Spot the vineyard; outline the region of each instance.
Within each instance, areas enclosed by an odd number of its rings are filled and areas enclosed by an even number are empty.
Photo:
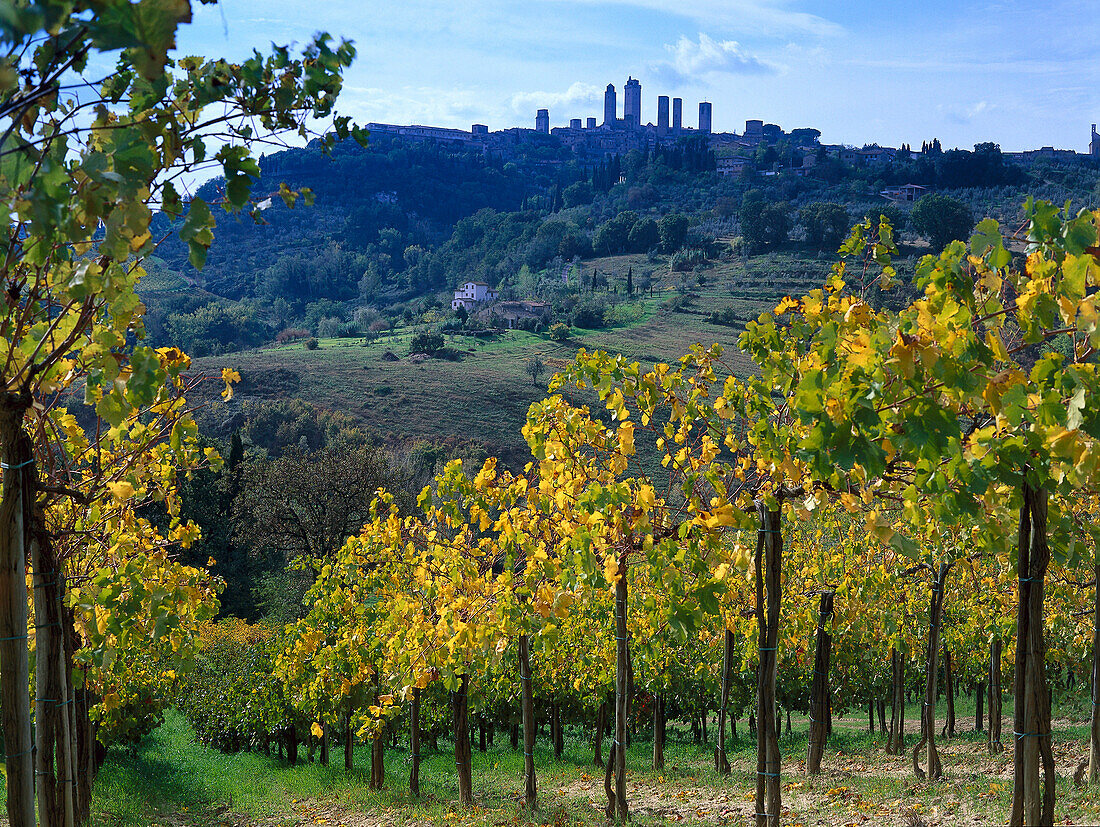
[[[453,461],[421,495],[415,515],[402,515],[382,491],[363,530],[331,558],[313,560],[315,579],[299,621],[279,630],[235,624],[207,627],[205,651],[177,697],[199,740],[223,750],[276,750],[294,764],[306,753],[326,765],[336,750],[351,770],[356,740],[370,744],[370,788],[384,787],[387,744],[408,738],[409,791],[418,795],[421,759],[444,737],[452,742],[458,805],[475,805],[471,744],[505,731],[523,756],[522,802],[530,811],[541,807],[535,733],[546,722],[554,757],[561,757],[565,724],[587,729],[610,819],[631,816],[626,754],[643,718],[652,733],[651,770],[663,771],[669,720],[701,737],[711,719],[715,776],[731,774],[727,743],[739,718],[756,740],[753,821],[761,827],[781,823],[784,791],[821,773],[835,719],[865,709],[889,756],[903,755],[914,782],[932,785],[953,772],[941,743],[961,729],[953,705],[960,686],[971,692],[989,756],[1007,752],[1012,794],[1008,815],[1014,824],[1053,824],[1057,783],[1093,783],[1100,769],[1095,715],[1088,755],[1071,754],[1054,742],[1051,699],[1092,693],[1097,636],[1095,495],[1097,410],[1095,403],[1097,214],[1063,217],[1050,205],[1029,202],[1029,254],[1014,258],[993,221],[982,223],[968,246],[958,242],[918,266],[921,298],[900,310],[876,309],[865,298],[871,288],[892,289],[892,233],[887,223],[857,225],[826,285],[749,323],[739,345],[757,364],[754,378],[737,380],[717,346],[647,370],[616,356],[582,351],[550,384],[551,396],[531,406],[523,432],[533,458],[522,473],[509,473],[491,459],[473,470]],[[787,714],[805,715],[810,733],[794,774],[779,749]],[[644,442],[663,456],[659,473],[643,474],[635,464]],[[919,731],[902,731],[907,698],[921,708]],[[597,395],[596,411],[569,402],[575,393]],[[1007,692],[1014,707],[1005,727],[1001,700]],[[936,715],[941,689],[947,701],[945,721]]]
[[[528,409],[521,432],[530,460],[512,470],[493,457],[473,468],[452,460],[407,508],[399,492],[379,490],[357,535],[328,524],[294,572],[310,585],[292,623],[277,626],[216,619],[224,584],[206,566],[180,562],[201,531],[181,515],[181,482],[223,464],[196,425],[190,359],[176,347],[148,348],[137,286],[155,249],[154,209],[165,217],[199,269],[214,239],[215,215],[203,197],[184,198],[175,183],[215,165],[224,183],[217,206],[257,217],[258,149],[280,136],[316,140],[319,152],[365,135],[332,109],[355,48],[321,33],[296,51],[281,46],[238,63],[171,56],[177,27],[191,20],[190,3],[50,0],[5,8],[0,33],[0,115],[10,121],[0,146],[0,193],[7,208],[0,328],[0,700],[8,825],[62,827],[119,820],[98,798],[132,763],[131,788],[183,777],[228,756],[271,759],[319,790],[345,770],[357,782],[357,748],[367,752],[365,781],[342,787],[370,805],[432,803],[435,821],[456,821],[491,808],[493,824],[572,820],[555,799],[575,799],[591,820],[702,818],[772,827],[833,807],[852,819],[924,824],[921,807],[936,807],[934,819],[1044,826],[1092,813],[1100,769],[1100,536],[1096,515],[1100,477],[1100,213],[1028,200],[1022,229],[1006,235],[992,218],[921,262],[903,292],[892,226],[884,219],[856,224],[822,284],[744,323],[735,348],[695,345],[679,361],[643,365],[619,355],[580,349]],[[295,796],[292,823],[340,821],[347,812],[320,814]],[[103,79],[66,85],[108,52],[117,68]],[[407,790],[394,793],[394,754],[408,761]],[[566,748],[593,769],[566,780]],[[282,187],[274,193],[288,208],[312,195]],[[665,807],[656,788],[688,777]],[[984,734],[961,738],[963,708]],[[878,737],[855,737],[863,711]],[[241,375],[221,370],[224,399]],[[150,763],[151,744],[172,746]]]

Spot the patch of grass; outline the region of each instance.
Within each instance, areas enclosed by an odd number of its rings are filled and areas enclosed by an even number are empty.
[[[364,805],[370,804],[366,788],[370,770],[345,774],[341,767],[303,764],[293,767],[267,756],[249,753],[226,755],[192,741],[192,730],[180,714],[169,711],[165,723],[135,750],[113,750],[98,777],[93,792],[93,825],[118,826],[179,823],[178,818],[168,822],[168,816],[182,817],[182,823],[216,824],[227,809],[259,817],[290,814],[296,802],[317,797],[342,798]]]

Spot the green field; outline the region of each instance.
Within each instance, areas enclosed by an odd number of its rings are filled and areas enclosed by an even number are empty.
[[[743,375],[752,365],[735,347],[741,328],[711,324],[706,319],[712,311],[731,306],[740,319],[751,318],[772,308],[783,295],[800,294],[821,285],[831,260],[787,253],[720,263],[704,272],[702,285],[694,278],[689,306],[674,312],[661,307],[677,293],[667,285],[681,275],[667,273],[667,265],[647,263],[645,256],[628,256],[585,262],[586,273],[594,267],[618,280],[632,266],[636,278],[651,271],[655,292],[617,309],[627,323],[599,330],[574,329],[570,340],[556,343],[546,335],[511,330],[490,341],[464,336],[448,336],[447,345],[461,353],[461,362],[433,358],[418,364],[408,358],[408,341],[421,327],[399,328],[391,335],[367,344],[357,339],[326,339],[312,352],[299,343],[195,360],[197,371],[217,377],[223,367],[233,367],[262,388],[265,373],[276,368],[292,372],[300,378],[299,397],[318,406],[351,414],[371,433],[391,446],[408,445],[420,440],[440,442],[448,439],[479,444],[509,461],[521,461],[527,451],[519,431],[531,403],[543,397],[552,371],[570,361],[580,347],[621,354],[644,365],[677,360],[694,344],[722,344],[729,370]],[[525,372],[526,360],[537,355],[548,367],[536,386]],[[384,359],[387,352],[399,357],[395,362]]]
[[[441,824],[491,825],[552,824],[556,827],[604,824],[603,773],[593,765],[589,729],[568,726],[562,760],[554,760],[547,736],[539,739],[535,751],[541,809],[532,816],[520,807],[523,771],[521,750],[511,750],[506,733],[498,732],[487,752],[473,751],[474,808],[459,808],[450,744],[440,740],[440,752],[427,754],[421,768],[422,799],[408,795],[408,744],[386,749],[386,787],[380,792],[369,792],[370,760],[367,745],[358,745],[351,774],[342,769],[342,752],[334,751],[330,768],[303,762],[292,768],[280,759],[257,753],[225,755],[193,742],[190,728],[179,714],[169,711],[166,723],[134,751],[112,749],[93,790],[95,827],[137,827],[149,824],[183,827],[267,827],[315,824],[351,827]],[[885,756],[881,734],[868,734],[863,716],[837,719],[819,777],[804,774],[807,723],[804,716],[793,715],[793,732],[782,736],[784,825],[979,825],[1003,823],[1011,800],[1011,716],[1004,720],[1006,751],[995,759],[987,756],[984,733],[973,733],[972,703],[959,699],[959,736],[939,741],[946,779],[930,785],[916,782],[908,756]],[[713,768],[713,744],[697,743],[680,727],[670,727],[663,772],[651,770],[651,745],[644,727],[628,753],[628,796],[635,824],[668,823],[750,825],[756,763],[754,740],[741,720],[738,739],[727,747],[733,769],[729,779],[717,778]],[[1054,740],[1058,778],[1056,821],[1061,824],[1100,823],[1100,801],[1092,788],[1074,788],[1070,780],[1079,756],[1087,754],[1087,726],[1079,709],[1055,709]],[[915,746],[919,707],[907,708],[907,745]]]

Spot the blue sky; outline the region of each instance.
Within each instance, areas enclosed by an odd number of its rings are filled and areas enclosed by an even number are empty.
[[[274,43],[303,42],[317,29],[354,40],[360,56],[348,74],[340,110],[361,122],[417,123],[465,128],[477,121],[494,128],[534,125],[535,110],[548,106],[552,125],[565,125],[570,117],[602,117],[602,91],[609,81],[618,88],[621,115],[623,85],[629,74],[642,80],[643,120],[656,121],[656,95],[683,96],[685,125],[695,125],[698,100],[712,101],[715,130],[741,132],[748,117],[777,123],[787,129],[816,126],[827,143],[899,145],[938,137],[946,148],[993,140],[1009,151],[1046,145],[1086,150],[1091,122],[1100,121],[1100,22],[1096,0],[994,1],[990,0],[831,0],[485,0],[406,0],[375,4],[343,0],[223,0],[215,7],[195,5],[195,22],[180,33],[180,52],[240,57]]]

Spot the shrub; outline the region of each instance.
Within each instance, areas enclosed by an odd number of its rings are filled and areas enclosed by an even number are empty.
[[[444,346],[444,338],[440,333],[434,332],[423,332],[414,336],[410,341],[409,350],[409,354],[420,353],[432,355],[437,351]]]
[[[254,310],[242,304],[214,301],[187,313],[171,314],[165,318],[164,338],[195,356],[204,356],[230,352],[257,345],[270,340],[271,330],[257,318]]]
[[[635,223],[628,234],[627,246],[631,252],[644,252],[657,248],[660,241],[660,236],[657,222],[650,218],[642,218]]]
[[[343,321],[335,317],[325,317],[318,322],[317,329],[317,336],[320,338],[336,338],[340,336]]]
[[[235,617],[202,627],[203,649],[192,672],[180,682],[176,703],[193,728],[197,741],[224,752],[232,752],[262,748],[286,734],[295,724],[296,717],[282,684],[273,676],[275,636],[270,628],[261,624],[251,625]]]
[[[539,319],[533,316],[528,317],[523,317],[515,321],[514,326],[517,329],[532,332],[536,332],[540,328],[541,324]]]
[[[785,202],[768,202],[759,190],[750,190],[744,194],[739,216],[742,236],[753,250],[772,247],[787,241],[791,226],[790,215],[790,206]]]
[[[549,332],[551,339],[558,341],[565,341],[571,336],[571,330],[569,326],[561,322],[558,322],[551,325]]]
[[[703,250],[698,248],[693,248],[689,249],[682,249],[673,254],[670,261],[670,266],[674,272],[685,272],[692,271],[696,265],[705,263],[706,256]]]
[[[368,329],[377,321],[381,320],[381,316],[375,308],[371,307],[360,307],[355,312],[353,318],[355,323],[359,325],[361,329]]]
[[[296,328],[288,328],[281,331],[276,335],[275,340],[276,344],[281,344],[310,338],[311,334],[308,330]]]
[[[558,255],[567,260],[571,260],[577,257],[587,257],[591,255],[593,250],[591,242],[586,234],[578,229],[570,229],[563,234],[557,249]]]
[[[641,321],[644,317],[645,313],[645,305],[641,302],[623,302],[610,307],[605,314],[606,323],[610,325],[625,325]]]
[[[312,337],[305,342],[306,349],[311,350],[315,350],[319,348],[319,343],[318,338]]]
[[[969,206],[955,198],[936,194],[927,194],[917,201],[910,214],[910,221],[915,231],[928,238],[934,251],[939,252],[949,243],[954,240],[964,240],[974,227],[974,218]]]
[[[732,326],[737,326],[742,322],[731,307],[726,307],[712,312],[708,318],[708,322],[715,325]]]
[[[688,220],[685,216],[679,213],[670,213],[660,219],[657,223],[660,239],[660,245],[663,252],[672,253],[682,247],[687,236]]]
[[[565,188],[562,193],[563,202],[565,207],[569,208],[586,205],[591,203],[594,197],[594,192],[592,186],[586,181],[579,181]]]
[[[601,225],[596,231],[592,244],[593,252],[598,255],[612,255],[625,252],[628,245],[629,233],[639,218],[634,211],[625,211]]]
[[[604,327],[606,323],[606,306],[602,299],[587,297],[578,302],[574,309],[572,319],[573,326],[589,329],[595,329]]]
[[[545,372],[546,366],[542,359],[538,355],[528,358],[525,362],[525,373],[531,377],[533,385],[537,385],[539,377]]]
[[[829,202],[816,202],[803,207],[799,213],[799,219],[806,232],[807,240],[821,248],[826,247],[834,250],[846,236],[852,223],[844,206]]]

